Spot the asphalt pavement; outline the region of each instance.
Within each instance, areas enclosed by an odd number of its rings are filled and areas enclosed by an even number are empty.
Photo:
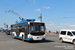
[[[56,34],[46,34],[46,40],[44,41],[39,41],[27,42],[28,41],[23,42],[22,40],[17,39],[13,39],[10,35],[6,35],[4,32],[0,32],[0,50],[75,50],[75,45],[74,45],[71,43],[66,42],[64,43],[60,43],[58,36],[60,35]]]

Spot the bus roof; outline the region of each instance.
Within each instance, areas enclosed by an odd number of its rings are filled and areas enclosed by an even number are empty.
[[[26,19],[26,20],[19,22],[15,23],[17,24],[29,22],[34,22],[36,20],[34,19]]]

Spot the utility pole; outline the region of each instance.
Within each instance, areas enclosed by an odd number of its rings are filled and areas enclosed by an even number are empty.
[[[40,18],[41,23],[42,21],[42,14],[39,15],[41,16],[37,18]]]
[[[6,27],[6,23],[4,23],[4,29]]]
[[[8,29],[8,25],[6,25],[6,29]]]

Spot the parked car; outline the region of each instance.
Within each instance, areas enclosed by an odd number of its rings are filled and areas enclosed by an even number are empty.
[[[6,30],[6,34],[9,35],[10,35],[10,30]]]
[[[75,46],[75,30],[71,30],[63,29],[64,30],[60,30],[59,37],[60,42],[65,42],[63,41],[67,42],[70,42],[74,44]]]
[[[6,32],[6,30],[4,29],[1,31]]]

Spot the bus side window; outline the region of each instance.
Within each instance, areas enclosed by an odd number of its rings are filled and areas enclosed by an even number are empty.
[[[25,32],[28,33],[28,27],[29,26],[25,25]]]
[[[25,27],[25,33],[26,31],[26,25]]]
[[[26,30],[23,28],[20,30],[23,32]]]

